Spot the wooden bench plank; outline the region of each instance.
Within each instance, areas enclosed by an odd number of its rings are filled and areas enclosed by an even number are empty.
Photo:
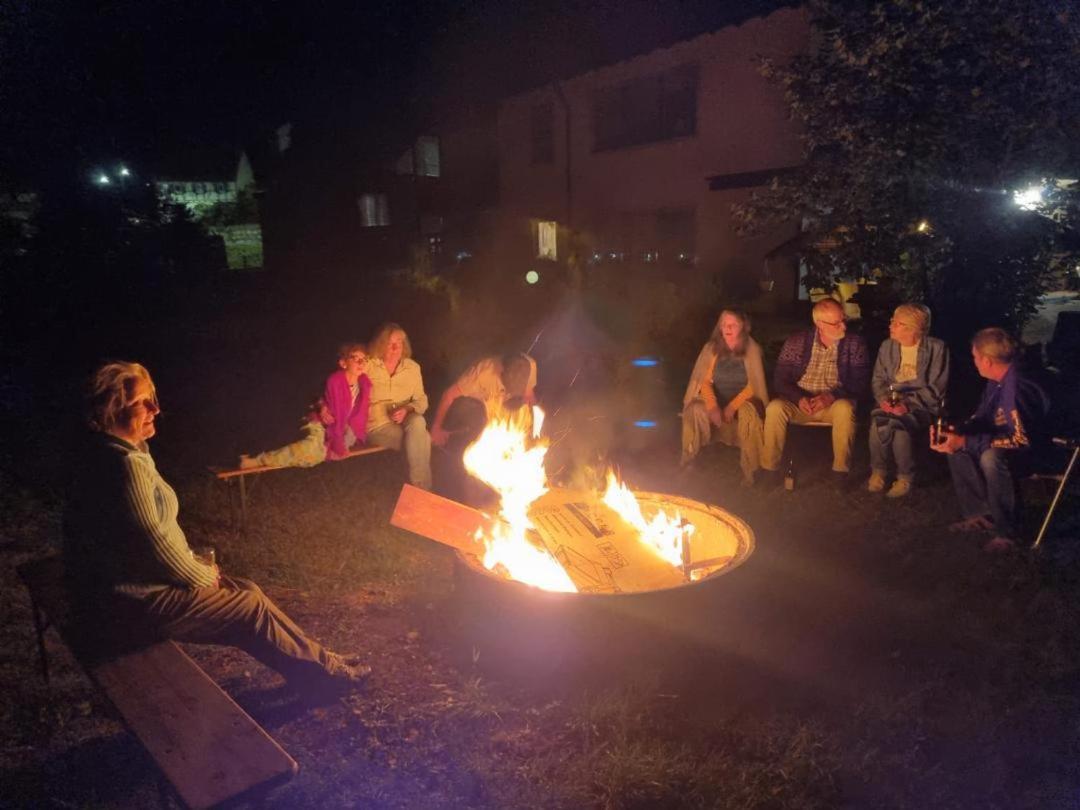
[[[173,642],[161,642],[92,667],[89,674],[117,709],[129,729],[140,740],[188,806],[195,808],[209,808],[258,788],[268,788],[289,780],[299,770],[296,761]]]
[[[294,759],[210,678],[178,645],[171,641],[158,642],[98,660],[86,646],[85,637],[69,624],[70,608],[64,583],[62,558],[55,556],[25,563],[17,569],[33,600],[36,630],[44,632],[39,613],[51,621],[97,687],[108,698],[130,731],[140,740],[187,806],[205,809],[274,786],[290,779],[299,769]]]
[[[211,472],[220,480],[224,480],[283,469],[290,469],[289,467],[275,466],[265,466],[250,467],[251,468],[230,468],[210,467]],[[350,458],[378,453],[388,450],[389,448],[381,446],[366,446],[356,450],[350,450],[344,458]]]

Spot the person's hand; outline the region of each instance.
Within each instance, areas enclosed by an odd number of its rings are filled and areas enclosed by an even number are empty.
[[[835,402],[835,396],[829,392],[823,392],[810,399],[811,413],[816,413],[829,407]]]
[[[737,408],[733,408],[730,403],[724,407],[722,413],[722,418],[724,423],[730,423],[736,418]]]
[[[390,415],[392,421],[397,424],[401,424],[404,420],[408,413],[408,408],[403,406],[395,409]]]
[[[893,406],[891,413],[897,416],[901,416],[905,415],[909,413],[908,409],[904,403],[900,402]]]
[[[879,403],[879,408],[886,413],[893,415],[896,415],[895,405],[894,407],[888,400],[881,400]]]
[[[330,410],[324,402],[320,407],[319,412],[319,418],[324,426],[328,426],[334,423],[335,420]]]
[[[930,445],[931,449],[937,452],[947,454],[952,454],[964,448],[966,444],[966,437],[949,431],[944,434],[944,439],[935,444]]]
[[[709,421],[716,426],[720,426],[725,421],[723,417],[723,412],[718,406],[709,409],[708,414]]]
[[[798,404],[799,410],[809,415],[810,415],[814,412],[811,403],[812,402],[811,398],[803,396],[799,399]]]
[[[450,436],[449,432],[444,429],[440,426],[433,426],[430,432],[432,444],[440,447],[445,446]]]

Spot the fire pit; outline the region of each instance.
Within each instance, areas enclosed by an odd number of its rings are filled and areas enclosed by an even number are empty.
[[[457,552],[456,573],[459,599],[466,607],[470,624],[497,622],[508,641],[523,640],[530,654],[541,653],[557,641],[563,641],[600,617],[658,617],[657,606],[671,607],[683,593],[701,591],[699,586],[739,567],[754,551],[754,535],[747,523],[718,507],[672,495],[631,491],[610,472],[605,493],[548,489],[543,463],[547,445],[518,420],[507,418],[491,423],[465,454],[466,468],[501,494],[501,511],[496,517],[408,485],[403,488],[390,523],[454,548]],[[480,635],[489,643],[500,634],[489,630]]]

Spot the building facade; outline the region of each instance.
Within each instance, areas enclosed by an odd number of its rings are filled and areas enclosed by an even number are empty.
[[[728,290],[747,287],[781,303],[793,299],[797,286],[793,261],[778,261],[775,248],[793,235],[787,230],[753,239],[739,238],[732,227],[730,208],[768,180],[771,171],[798,164],[801,154],[797,127],[789,122],[782,92],[758,73],[761,57],[784,63],[810,45],[809,17],[803,9],[786,9],[503,100],[497,118],[499,223],[494,237],[501,264],[524,268],[531,262],[564,262],[572,251],[579,259],[583,273],[602,267],[618,272],[654,273],[668,280],[716,284]]]

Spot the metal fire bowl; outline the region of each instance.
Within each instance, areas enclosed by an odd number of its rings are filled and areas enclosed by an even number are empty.
[[[697,567],[698,576],[692,581],[684,581],[657,587],[641,587],[635,581],[611,591],[606,588],[599,592],[562,593],[546,591],[502,576],[489,570],[473,555],[457,551],[459,563],[480,576],[494,581],[503,587],[521,590],[536,598],[554,600],[616,599],[637,597],[645,593],[665,592],[695,587],[738,568],[753,554],[756,539],[748,523],[720,507],[681,497],[649,492],[634,492],[647,520],[662,508],[670,514],[676,510],[684,520],[694,525],[695,530],[690,539],[691,565]],[[670,564],[656,558],[652,565],[659,569],[671,570]],[[638,544],[640,540],[615,537],[625,544]],[[637,582],[649,580],[647,575]],[[596,579],[604,579],[602,572]]]
[[[568,593],[547,591],[505,578],[486,569],[476,557],[458,551],[455,557],[455,596],[462,639],[483,667],[503,674],[536,676],[588,660],[614,666],[640,661],[643,653],[664,657],[664,650],[705,635],[704,626],[716,633],[718,623],[746,623],[740,610],[739,577],[726,576],[740,568],[754,552],[755,538],[750,526],[733,514],[713,505],[670,495],[635,492],[647,520],[651,516],[650,506],[676,510],[697,527],[691,544],[692,562],[730,556],[727,562],[707,570],[700,579],[674,587],[619,593]]]

